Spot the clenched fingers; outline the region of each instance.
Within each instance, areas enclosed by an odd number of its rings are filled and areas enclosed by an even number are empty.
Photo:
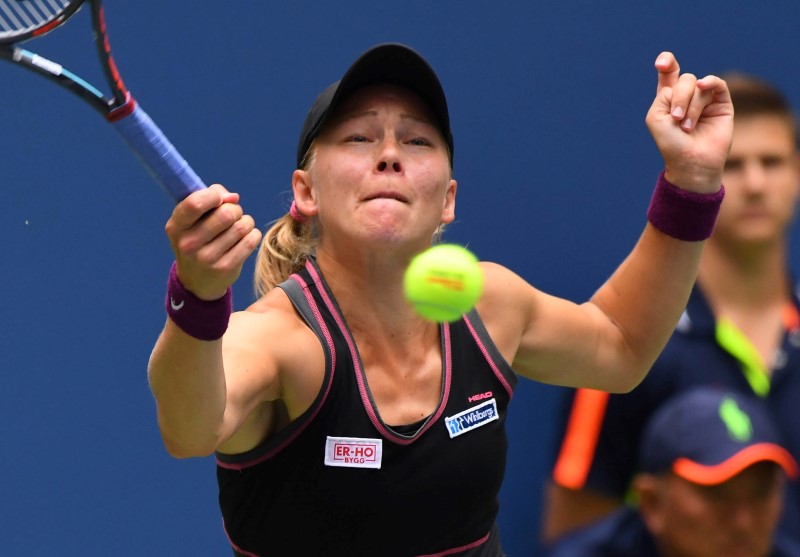
[[[225,203],[238,203],[239,195],[228,191],[222,186],[217,183],[207,188],[193,193],[177,204],[167,224],[167,233],[189,229],[193,226],[210,211]]]
[[[245,252],[245,258],[255,248],[260,240],[261,232],[255,229],[255,220],[249,215],[240,215],[236,221],[225,227],[208,243],[197,250],[196,257],[200,263],[220,269],[229,269],[232,262],[234,266],[242,262],[235,257],[230,262],[227,254],[233,250],[238,253],[237,247],[244,240],[242,248]],[[254,230],[257,235],[250,235]]]

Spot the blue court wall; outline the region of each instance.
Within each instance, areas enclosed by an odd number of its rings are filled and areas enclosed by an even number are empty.
[[[438,71],[448,94],[456,140],[455,173],[459,183],[456,221],[446,239],[469,245],[481,258],[505,264],[545,291],[580,302],[590,296],[633,246],[645,222],[645,211],[661,162],[643,121],[657,84],[652,63],[661,50],[674,50],[684,69],[700,75],[738,69],[757,73],[781,86],[795,103],[800,103],[800,81],[796,66],[800,6],[789,0],[769,2],[473,1],[467,0],[251,3],[244,9],[221,11],[216,3],[158,2],[107,2],[107,17],[119,66],[130,89],[204,179],[240,192],[245,207],[263,227],[286,211],[297,132],[312,98],[368,46],[383,41],[404,41],[421,51]],[[58,88],[7,64],[0,64],[0,232],[3,243],[0,314],[0,421],[4,426],[0,500],[0,555],[228,555],[217,507],[213,460],[171,460],[161,446],[146,377],[147,359],[164,319],[163,292],[172,256],[162,229],[172,206],[100,117]],[[510,450],[500,521],[506,551],[514,557],[536,556],[541,494],[553,433],[553,413],[560,389],[522,380],[509,417]],[[79,74],[97,75],[86,32],[86,13],[44,42],[40,53],[62,60]],[[241,310],[251,299],[252,259],[235,289],[235,305]]]

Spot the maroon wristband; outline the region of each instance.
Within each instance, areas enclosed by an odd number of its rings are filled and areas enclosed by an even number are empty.
[[[171,268],[167,287],[166,310],[171,320],[182,330],[189,335],[197,339],[207,341],[217,340],[222,337],[227,328],[232,309],[232,291],[230,287],[221,298],[210,301],[203,300],[184,288],[177,275],[177,266],[174,262]]]
[[[718,192],[711,194],[698,193],[684,190],[672,184],[666,180],[664,171],[661,171],[647,213],[647,217],[650,223],[665,234],[683,241],[701,241],[710,237],[725,193],[724,186],[721,185]]]

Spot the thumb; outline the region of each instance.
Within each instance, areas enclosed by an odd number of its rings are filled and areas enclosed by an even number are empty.
[[[219,197],[219,204],[228,203],[238,203],[240,196],[238,193],[228,191],[223,185],[219,184],[212,184],[209,188],[210,190],[214,190],[218,193]]]

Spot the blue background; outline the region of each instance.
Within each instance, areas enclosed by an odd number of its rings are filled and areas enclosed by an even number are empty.
[[[491,1],[442,0],[315,2],[295,0],[286,3],[248,2],[246,8],[223,10],[214,2],[108,2],[106,7],[112,45],[122,74],[135,96],[207,182],[220,182],[242,194],[242,202],[263,228],[287,210],[298,128],[314,96],[369,45],[390,40],[409,43],[425,55],[438,72],[448,94],[456,140],[455,173],[459,181],[457,220],[445,238],[468,245],[482,258],[506,264],[543,290],[578,301],[588,298],[629,251],[645,223],[645,209],[662,162],[643,122],[657,84],[652,62],[661,50],[674,50],[684,70],[706,75],[736,68],[758,73],[782,87],[794,102],[800,101],[800,76],[797,71],[799,5],[793,1]],[[3,240],[0,311],[2,374],[0,421],[5,426],[0,467],[0,555],[229,555],[217,507],[214,459],[173,460],[162,448],[146,376],[148,356],[164,321],[164,285],[172,256],[162,229],[172,206],[104,121],[80,101],[39,77],[0,63],[0,236]],[[512,557],[537,555],[540,495],[549,456],[559,389],[522,380],[509,417],[510,452],[500,520],[506,550]],[[29,48],[64,63],[74,71],[100,84],[85,12],[73,22]],[[252,258],[235,289],[235,307],[242,310],[251,300]]]

